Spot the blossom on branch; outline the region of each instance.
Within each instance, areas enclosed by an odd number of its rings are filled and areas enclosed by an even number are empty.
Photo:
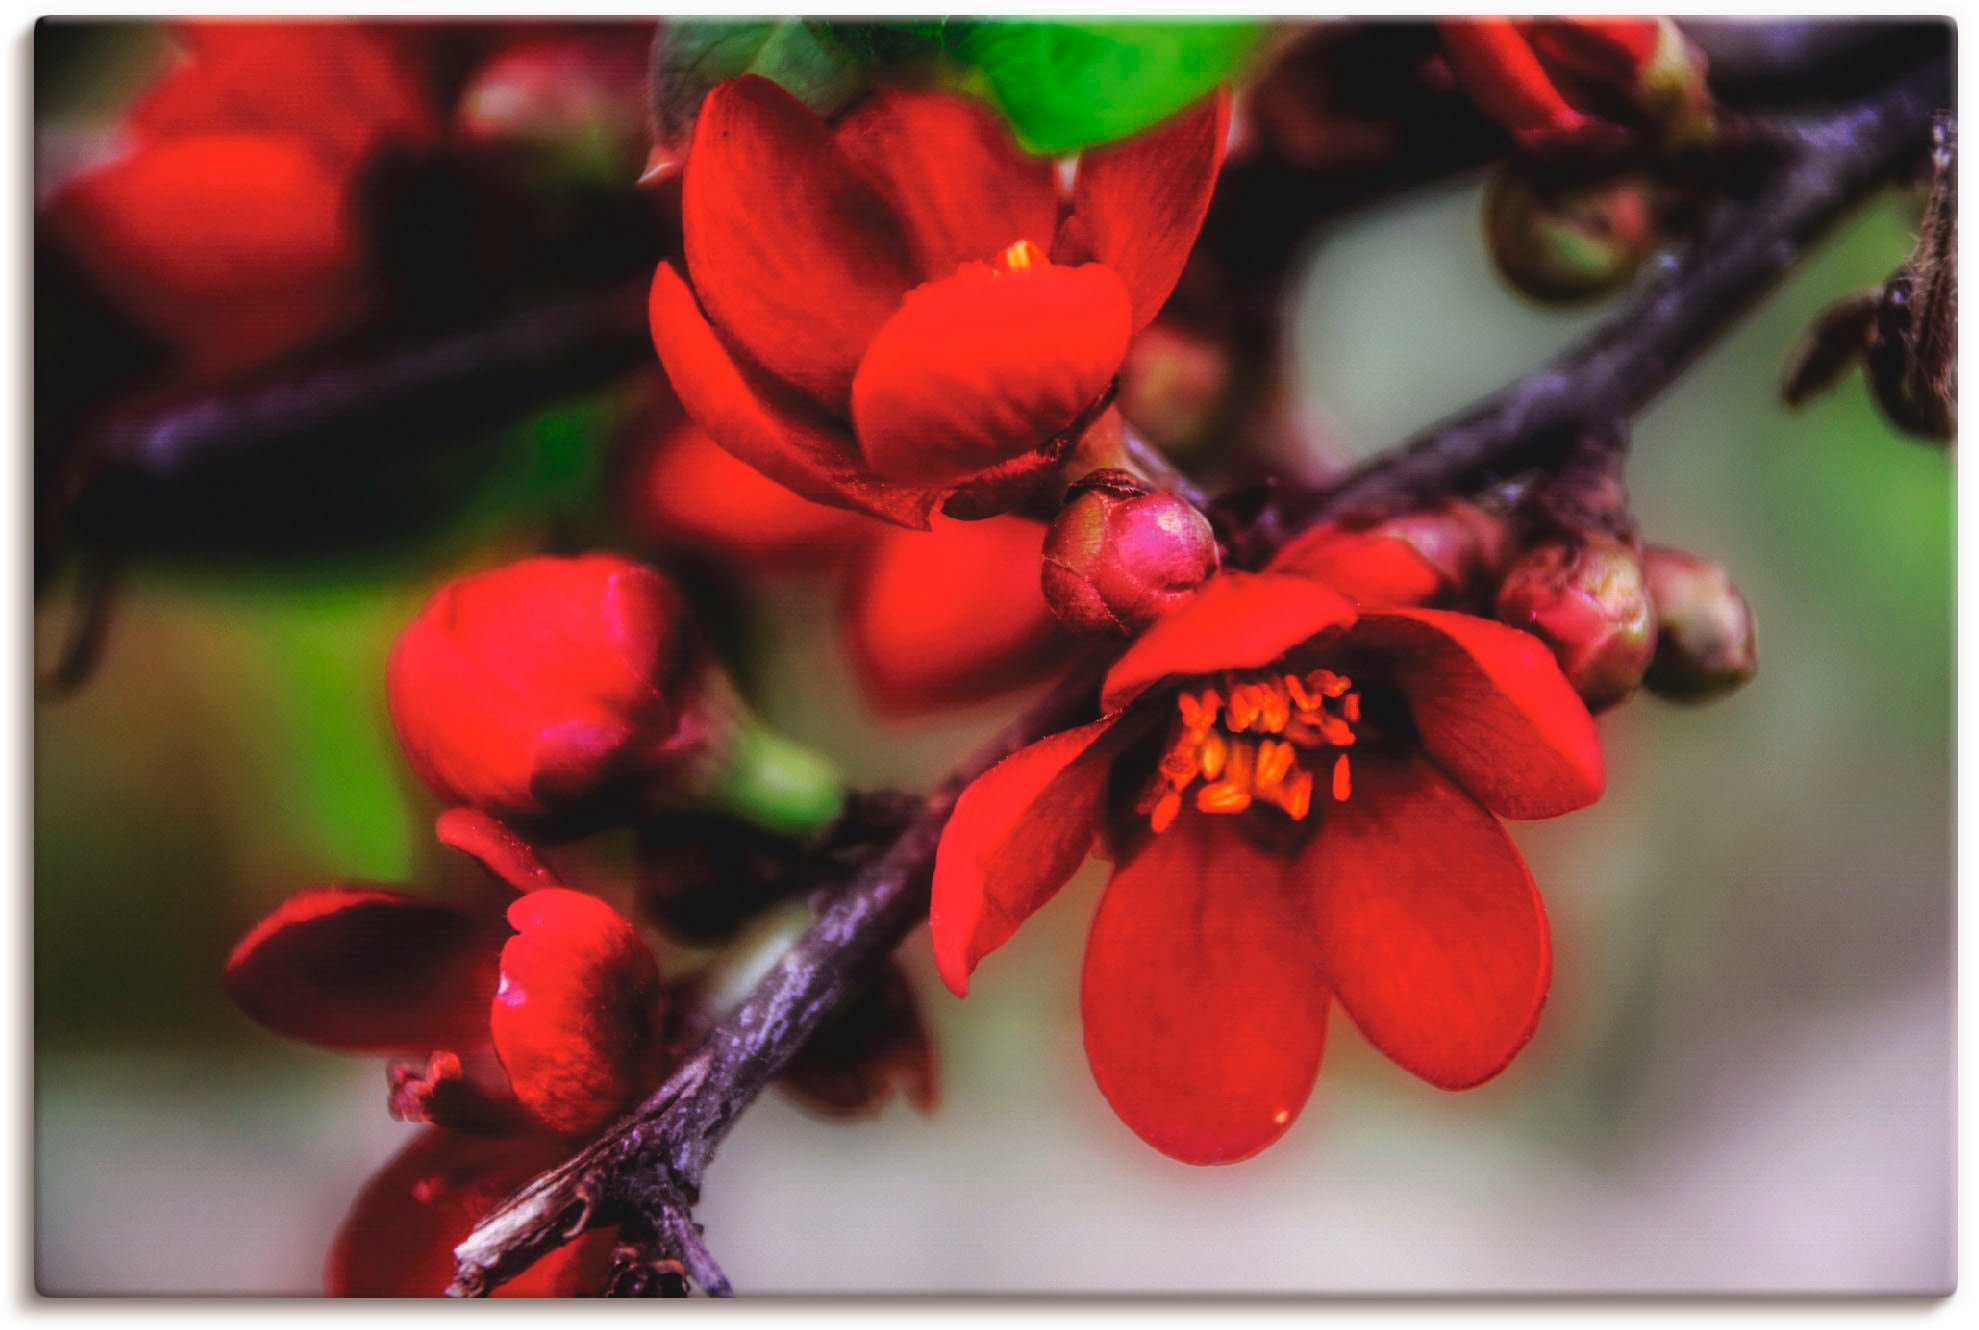
[[[961,796],[937,854],[930,922],[941,976],[960,995],[976,965],[1063,885],[1102,835],[1116,864],[1086,947],[1082,988],[1086,1051],[1097,1082],[1118,1115],[1143,1139],[1174,1158],[1202,1164],[1243,1160],[1278,1139],[1304,1105],[1317,1072],[1333,999],[1391,1059],[1440,1088],[1469,1088],[1500,1072],[1532,1034],[1551,976],[1547,921],[1528,871],[1497,819],[1551,817],[1592,803],[1603,789],[1603,760],[1592,720],[1541,642],[1527,634],[1464,613],[1405,607],[1360,607],[1311,577],[1273,569],[1222,574],[1141,637],[1111,668],[1102,692],[1103,719],[1028,746],[978,778]]]
[[[332,885],[293,895],[245,936],[227,960],[223,985],[242,1011],[276,1033],[340,1051],[398,1055],[391,1079],[393,1116],[433,1124],[369,1183],[344,1222],[326,1269],[326,1290],[336,1296],[438,1295],[453,1277],[451,1249],[499,1200],[650,1093],[664,1069],[659,970],[631,924],[598,898],[552,884],[502,903],[492,895],[461,905],[377,887]],[[514,1295],[587,1294],[601,1287],[612,1249],[609,1235],[595,1234],[552,1253],[504,1291]]]
[[[989,111],[955,95],[882,88],[829,126],[773,82],[752,75],[717,86],[705,99],[683,177],[684,272],[663,262],[651,290],[651,326],[660,358],[688,411],[725,449],[801,495],[919,528],[938,507],[971,518],[1015,507],[1046,477],[1109,392],[1133,334],[1152,320],[1175,283],[1205,213],[1221,157],[1229,109],[1222,94],[1136,138],[1083,155],[1066,214],[1053,162],[1024,156]]]

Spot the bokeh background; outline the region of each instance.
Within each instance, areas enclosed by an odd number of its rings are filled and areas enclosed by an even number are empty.
[[[1909,251],[1915,204],[1889,196],[1859,211],[1784,287],[1640,421],[1629,479],[1646,536],[1720,559],[1734,571],[1760,623],[1761,676],[1727,701],[1694,710],[1644,698],[1603,719],[1611,790],[1592,811],[1514,829],[1554,918],[1557,980],[1535,1042],[1496,1082],[1457,1096],[1431,1090],[1370,1051],[1338,1013],[1315,1101],[1282,1144],[1234,1168],[1191,1170],[1143,1148],[1106,1108],[1083,1063],[1077,1019],[1078,956],[1100,878],[1090,869],[984,970],[965,1004],[938,986],[920,933],[903,950],[937,1029],[945,1103],[932,1118],[899,1104],[856,1124],[810,1118],[772,1095],[747,1114],[711,1169],[699,1217],[736,1287],[753,1292],[1945,1293],[1953,1284],[1952,474],[1947,456],[1898,436],[1873,412],[1857,374],[1797,415],[1776,405],[1784,351],[1827,300],[1883,280]],[[610,401],[581,400],[490,440],[470,494],[417,542],[341,557],[150,560],[129,570],[106,659],[86,689],[34,708],[35,1269],[42,1293],[314,1293],[331,1236],[363,1180],[414,1131],[385,1117],[379,1065],[280,1042],[228,1007],[216,979],[231,942],[287,892],[325,879],[437,882],[430,803],[397,755],[383,707],[382,666],[393,632],[449,570],[538,547],[548,520],[599,502]],[[1301,401],[1345,450],[1374,450],[1523,372],[1602,314],[1535,309],[1498,283],[1479,243],[1475,178],[1342,222],[1319,235],[1295,295]],[[906,726],[866,715],[836,644],[832,585],[799,577],[754,584],[738,607],[738,663],[768,718],[842,761],[856,782],[924,786],[1018,703]],[[133,79],[140,60],[40,105],[44,135]],[[37,614],[37,657],[52,652],[68,609],[56,596]]]

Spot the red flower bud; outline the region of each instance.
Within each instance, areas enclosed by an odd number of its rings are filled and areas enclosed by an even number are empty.
[[[1599,181],[1542,179],[1516,162],[1495,174],[1487,187],[1484,203],[1484,224],[1488,249],[1502,277],[1521,293],[1542,301],[1571,301],[1610,292],[1628,282],[1655,246],[1657,231],[1652,190],[1648,180],[1631,174]]]
[[[713,667],[704,659],[677,591],[653,569],[613,555],[533,558],[453,580],[437,591],[395,644],[387,672],[387,696],[397,733],[416,771],[442,799],[525,820],[572,811],[620,779],[650,776],[665,765],[705,753],[710,737],[700,725],[683,724],[715,692]]]
[[[1681,700],[1705,700],[1736,690],[1755,676],[1757,664],[1755,627],[1750,606],[1721,565],[1677,549],[1651,545],[1643,553],[1643,573],[1659,624],[1655,656],[1644,678],[1645,685],[1660,696]]]
[[[1424,605],[1464,599],[1482,583],[1493,581],[1505,562],[1508,533],[1504,519],[1462,499],[1448,499],[1430,507],[1357,529],[1327,522],[1288,545],[1272,563],[1273,570],[1293,572],[1324,582],[1364,605]]]
[[[502,949],[500,981],[490,1008],[490,1033],[518,1100],[533,1117],[554,1131],[576,1134],[594,1131],[634,1104],[657,1084],[664,1051],[659,1035],[660,977],[653,957],[631,924],[600,899],[563,888],[544,888],[516,899],[506,914],[517,933]]]
[[[1601,710],[1626,698],[1641,681],[1656,648],[1656,618],[1635,550],[1621,539],[1602,533],[1586,533],[1576,538],[1547,541],[1526,551],[1511,568],[1498,592],[1496,610],[1499,620],[1536,634],[1552,648],[1564,674],[1591,710]]]
[[[883,714],[902,716],[968,704],[1038,681],[1057,663],[1070,639],[1046,603],[1037,575],[1046,528],[1036,522],[1008,516],[968,522],[937,518],[930,533],[888,530],[872,543],[850,588],[842,620],[846,649],[868,701]]]
[[[1050,528],[1043,550],[1042,583],[1045,598],[1061,621],[1078,632],[1131,634],[1187,602],[1219,565],[1216,541],[1207,519],[1189,503],[1172,494],[1153,490],[1123,470],[1094,471],[1078,484]]]

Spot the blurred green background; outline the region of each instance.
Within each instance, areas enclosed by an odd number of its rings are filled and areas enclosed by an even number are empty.
[[[900,1105],[857,1125],[811,1119],[772,1097],[748,1113],[710,1172],[700,1218],[737,1288],[753,1291],[1945,1292],[1953,1283],[1952,472],[1946,455],[1895,435],[1871,409],[1858,376],[1794,416],[1774,400],[1783,352],[1824,302],[1884,278],[1908,251],[1915,213],[1894,197],[1868,206],[1640,423],[1629,478],[1646,537],[1718,558],[1734,571],[1760,622],[1761,677],[1727,702],[1692,710],[1644,698],[1605,718],[1611,790],[1596,809],[1514,829],[1554,917],[1557,980],[1536,1041],[1502,1078],[1462,1096],[1433,1091],[1373,1054],[1338,1015],[1314,1104],[1282,1144],[1232,1169],[1193,1170],[1154,1155],[1113,1119],[1085,1070],[1077,1022],[1078,955],[1099,882],[1091,868],[984,970],[965,1004],[935,983],[923,933],[904,949],[937,1026],[946,1104],[930,1119]],[[581,506],[600,483],[598,411],[579,409],[512,431],[468,512],[399,556],[304,567],[142,565],[127,581],[104,668],[78,696],[34,708],[35,1263],[43,1293],[310,1293],[348,1200],[412,1130],[385,1118],[379,1065],[282,1043],[231,1011],[216,986],[221,958],[250,923],[288,892],[325,879],[436,882],[430,803],[397,756],[383,707],[382,666],[393,632],[448,569],[538,543],[545,509]],[[1323,235],[1298,294],[1296,350],[1308,407],[1350,451],[1379,447],[1517,376],[1600,315],[1537,310],[1507,293],[1485,264],[1475,180],[1360,217]],[[799,578],[758,587],[748,660],[760,709],[868,782],[927,783],[1016,704],[910,726],[867,717],[834,644],[831,588]],[[68,613],[59,596],[38,612],[37,658],[47,661]]]

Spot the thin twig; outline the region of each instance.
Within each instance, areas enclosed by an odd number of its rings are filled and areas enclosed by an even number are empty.
[[[1827,119],[1784,132],[1782,162],[1761,190],[1723,210],[1684,261],[1576,347],[1472,409],[1370,463],[1328,492],[1282,496],[1257,514],[1248,534],[1251,554],[1268,551],[1305,524],[1364,505],[1458,489],[1484,475],[1529,465],[1585,425],[1604,427],[1642,407],[1789,267],[1811,239],[1928,144],[1932,113],[1949,93],[1948,71],[1936,63],[1881,96]],[[579,1231],[630,1221],[661,1237],[672,1224],[676,1246],[664,1254],[686,1266],[707,1254],[684,1209],[696,1199],[705,1168],[736,1119],[833,1009],[924,917],[935,850],[956,798],[973,778],[1018,747],[1092,716],[1099,667],[1089,662],[1074,670],[1038,705],[949,775],[892,843],[833,902],[821,918],[658,1092],[606,1136],[493,1211],[456,1250],[460,1270],[451,1295],[482,1295]]]

